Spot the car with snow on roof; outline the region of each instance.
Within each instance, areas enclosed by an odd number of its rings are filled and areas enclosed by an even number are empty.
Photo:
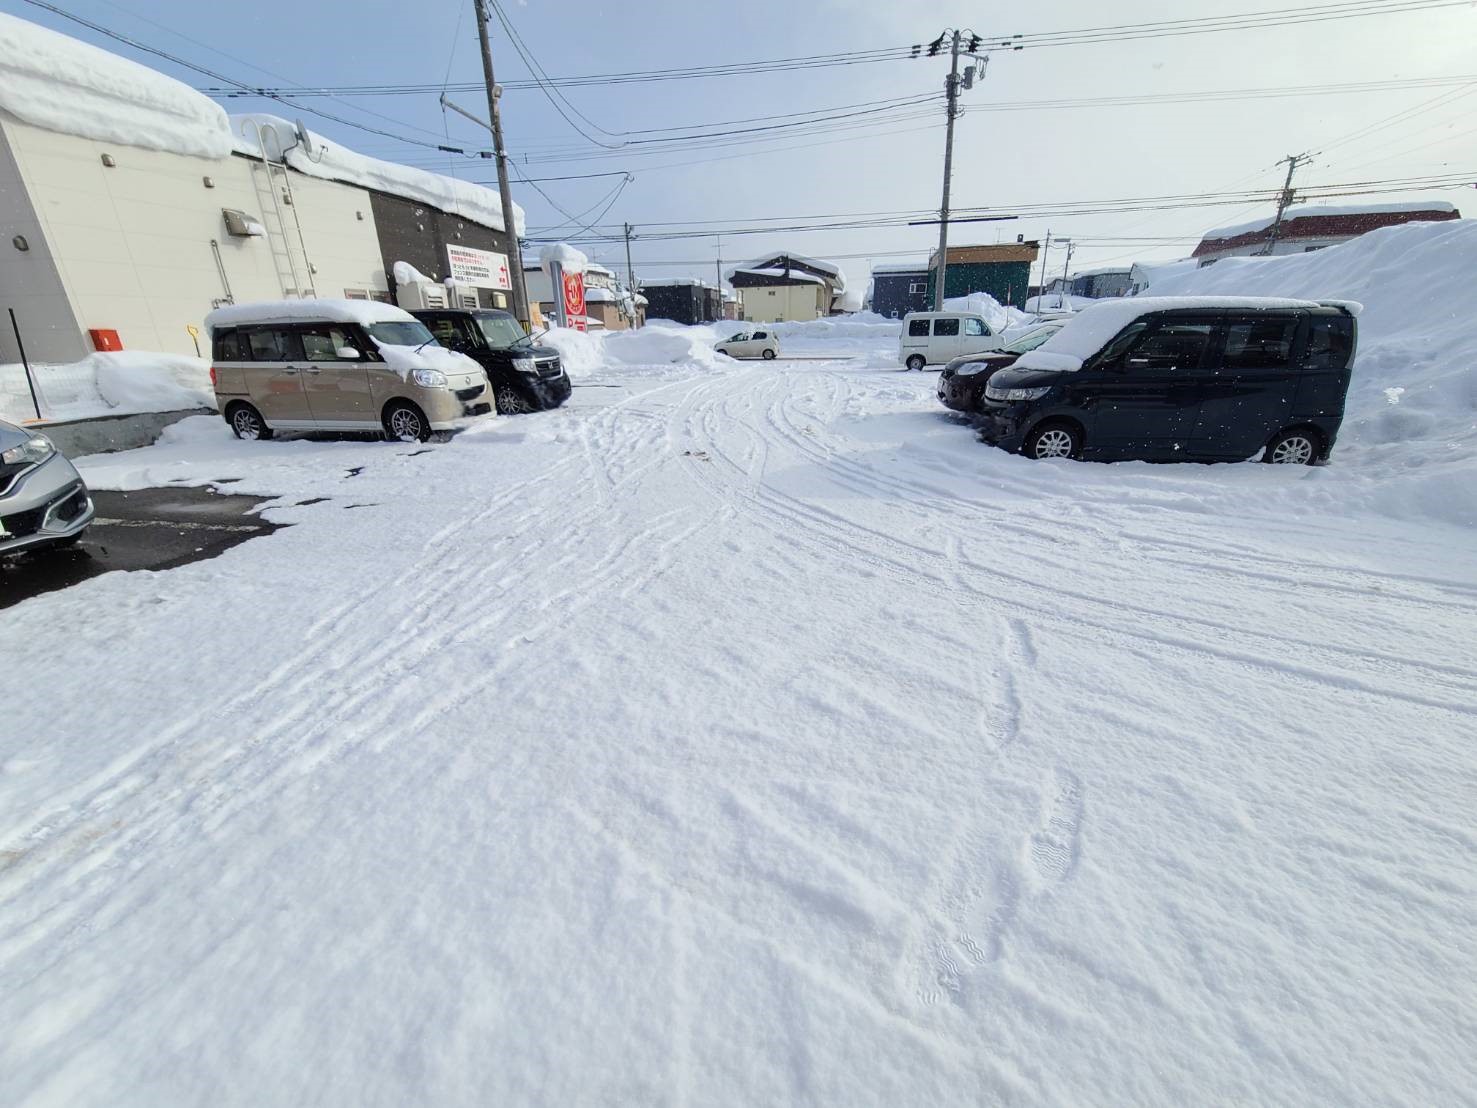
[[[557,349],[538,345],[510,312],[493,309],[450,309],[414,309],[412,314],[429,328],[441,345],[466,355],[481,365],[489,380],[496,410],[503,415],[559,408],[570,396],[573,388]]]
[[[211,376],[220,412],[239,439],[268,439],[278,431],[381,431],[393,441],[425,441],[434,432],[453,430],[463,419],[492,412],[488,378],[480,365],[463,354],[442,348],[424,324],[402,308],[374,301],[303,299],[233,305],[215,309],[204,320],[213,346]]]
[[[1315,464],[1328,460],[1341,424],[1357,340],[1358,303],[1249,297],[1142,297],[1104,301],[1079,313],[1047,341],[990,377],[983,393],[981,437],[988,443],[1035,458],[1231,461],[1255,457],[1271,463]]]
[[[1019,357],[1043,344],[1065,324],[1065,320],[1039,323],[1019,331],[997,351],[962,356],[947,363],[941,371],[936,385],[939,401],[952,410],[972,414],[980,412],[986,385],[994,373],[1015,363]]]

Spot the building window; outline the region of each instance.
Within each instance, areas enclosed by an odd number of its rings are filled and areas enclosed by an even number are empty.
[[[908,290],[910,295],[925,294],[927,286],[925,282],[910,282]]]
[[[344,289],[344,295],[345,299],[354,300],[365,300],[369,299],[367,290],[359,289]]]
[[[777,295],[776,291],[771,289],[767,293],[768,296],[772,297]]]

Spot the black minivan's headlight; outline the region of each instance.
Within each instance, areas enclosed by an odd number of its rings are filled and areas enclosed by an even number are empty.
[[[39,464],[51,456],[56,451],[53,445],[45,436],[36,435],[21,444],[3,452],[0,456],[0,461],[7,465],[28,464]]]
[[[985,394],[988,399],[1000,402],[1028,401],[1039,399],[1047,395],[1051,390],[1051,386],[1045,386],[1025,388],[1001,388],[989,383],[986,388]]]

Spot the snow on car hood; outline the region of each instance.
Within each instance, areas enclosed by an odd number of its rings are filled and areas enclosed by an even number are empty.
[[[449,375],[462,375],[482,372],[480,365],[468,356],[432,343],[419,348],[385,343],[371,337],[388,367],[398,373],[404,381],[412,371],[419,369],[435,369]]]

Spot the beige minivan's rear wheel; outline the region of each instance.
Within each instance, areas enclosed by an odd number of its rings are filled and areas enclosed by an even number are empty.
[[[259,412],[252,406],[244,402],[236,402],[227,409],[227,416],[235,437],[245,440],[266,440],[273,438],[273,430],[266,425]]]
[[[387,435],[392,441],[411,442],[426,442],[431,436],[431,427],[429,421],[421,410],[415,405],[406,401],[396,401],[385,410],[384,425]]]

